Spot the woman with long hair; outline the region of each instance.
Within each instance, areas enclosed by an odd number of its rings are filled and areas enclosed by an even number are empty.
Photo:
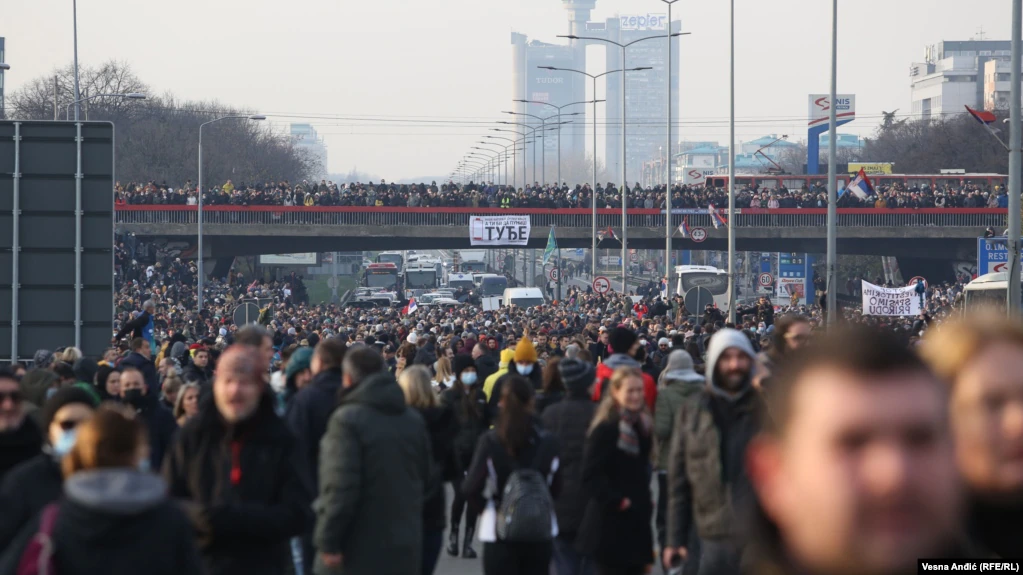
[[[106,365],[100,365],[97,371],[96,378],[96,387],[102,401],[119,401],[120,393],[120,369]]]
[[[30,541],[39,533],[46,533],[52,539],[51,554],[55,572],[65,575],[104,573],[113,575],[138,573],[142,568],[146,573],[171,575],[200,573],[204,571],[195,542],[194,529],[177,504],[168,498],[166,484],[158,475],[141,470],[149,460],[146,427],[129,408],[106,403],[78,427],[73,446],[62,462],[64,482],[62,499],[45,507],[37,518],[25,526],[0,559],[0,573],[29,572],[22,569],[33,559],[24,554]]]
[[[431,470],[432,481],[440,485],[443,481],[444,469],[451,455],[454,438],[458,431],[458,422],[451,408],[440,405],[432,389],[429,371],[423,366],[413,366],[404,370],[397,380],[403,391],[407,405],[419,411],[426,423],[431,440],[433,463]],[[423,504],[423,542],[421,575],[431,575],[435,569],[442,547],[444,530],[446,526],[445,511],[445,494],[443,489],[439,489]]]
[[[644,573],[653,562],[654,547],[651,526],[653,509],[650,489],[652,437],[653,422],[645,407],[643,373],[638,368],[624,367],[615,371],[611,378],[609,393],[604,397],[591,423],[584,452],[582,468],[582,490],[588,501],[577,541],[577,549],[584,555],[595,559],[599,575],[636,575]]]
[[[476,527],[478,513],[471,508],[466,511],[466,499],[464,494],[458,487],[465,475],[467,462],[471,461],[473,452],[481,435],[489,428],[490,422],[487,416],[487,399],[481,388],[474,361],[469,355],[459,354],[454,357],[453,368],[454,381],[452,387],[442,393],[440,399],[442,405],[453,409],[459,425],[459,430],[453,445],[457,467],[450,470],[447,479],[453,482],[455,493],[450,513],[451,527],[447,551],[450,556],[459,556],[459,527],[462,514],[465,509],[466,525],[464,543],[461,549],[464,558],[476,558],[477,554],[472,547],[472,543]]]
[[[173,415],[179,427],[183,427],[186,422],[198,414],[199,404],[200,389],[198,385],[194,383],[188,383],[181,387],[177,396],[173,411]]]
[[[455,377],[452,373],[451,364],[450,360],[446,357],[440,357],[434,364],[435,377],[433,378],[432,385],[435,392],[439,394],[451,387],[455,382]]]
[[[498,534],[496,514],[490,510],[500,508],[506,484],[516,470],[532,469],[541,474],[548,484],[550,497],[557,498],[561,487],[557,439],[542,431],[534,409],[534,393],[532,384],[522,376],[512,375],[501,385],[500,410],[494,429],[488,431],[481,437],[462,487],[472,509],[479,511],[487,507],[481,531],[481,539],[484,543],[483,570],[485,575],[532,575],[548,573],[552,555],[552,541],[555,533],[534,533],[538,541],[526,542],[501,539]]]
[[[538,415],[543,413],[547,407],[562,400],[565,396],[566,389],[561,377],[559,369],[560,357],[555,356],[549,359],[543,371],[543,386],[542,391],[536,400],[536,410]]]

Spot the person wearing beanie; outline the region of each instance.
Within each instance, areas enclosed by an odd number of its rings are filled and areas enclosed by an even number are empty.
[[[667,466],[669,481],[668,521],[662,559],[666,565],[683,549],[688,550],[692,537],[699,536],[701,573],[708,566],[715,573],[731,573],[740,571],[742,544],[736,535],[741,529],[734,519],[739,510],[734,508],[730,498],[721,498],[693,506],[694,497],[707,493],[742,492],[748,485],[744,462],[748,445],[759,430],[758,414],[762,412],[762,396],[751,387],[756,355],[748,338],[740,331],[724,327],[710,338],[707,351],[706,384],[695,399],[681,403],[677,420],[687,423],[674,431]],[[698,455],[709,453],[714,457]]]
[[[538,363],[538,355],[528,332],[519,341],[515,348],[514,355],[514,363],[509,368],[508,373],[497,379],[489,397],[489,408],[492,419],[496,419],[503,381],[510,375],[517,374],[528,380],[533,386],[535,394],[543,388],[542,370]]]
[[[461,517],[464,509],[466,521],[464,542],[461,548],[462,558],[476,558],[477,554],[472,547],[472,543],[476,529],[477,515],[471,507],[467,508],[465,497],[458,486],[470,464],[478,441],[490,426],[486,396],[481,390],[475,361],[469,354],[456,354],[451,362],[454,379],[452,386],[441,394],[440,401],[442,406],[453,409],[459,425],[459,430],[453,442],[455,460],[459,467],[449,479],[455,483],[455,494],[450,512],[451,524],[447,553],[452,556],[459,556],[459,530]]]
[[[607,392],[608,385],[615,370],[626,367],[642,370],[642,365],[635,357],[639,349],[639,341],[637,335],[630,329],[619,326],[610,331],[608,338],[608,345],[611,355],[597,367],[597,384],[594,388],[592,398],[594,402],[599,402]],[[657,393],[656,383],[651,375],[643,372],[645,403],[650,412],[654,412]]]
[[[25,525],[31,521],[46,505],[59,499],[62,491],[63,481],[60,464],[62,458],[74,446],[77,426],[90,417],[99,403],[89,391],[78,387],[60,389],[44,403],[41,412],[45,442],[43,452],[17,466],[5,475],[0,486],[0,508],[4,509],[0,516],[0,548],[7,548]]]
[[[556,437],[560,447],[559,454],[562,479],[562,492],[554,504],[560,533],[555,540],[553,558],[557,573],[589,573],[578,569],[583,559],[574,549],[576,535],[580,528],[587,501],[582,489],[582,462],[585,443],[590,423],[598,407],[590,398],[590,391],[595,381],[596,369],[590,362],[566,357],[559,362],[558,369],[567,392],[564,399],[548,407],[542,414],[543,427]]]
[[[498,379],[507,373],[511,368],[511,366],[514,362],[514,350],[510,349],[505,349],[500,352],[499,370],[485,379],[483,390],[489,402],[493,395],[492,391]]]

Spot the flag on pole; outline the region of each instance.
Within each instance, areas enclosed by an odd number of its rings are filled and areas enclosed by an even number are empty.
[[[708,213],[710,214],[712,223],[715,229],[718,229],[721,225],[727,226],[728,224],[726,220],[718,213],[718,211],[713,204],[710,204],[708,208]]]
[[[555,234],[555,228],[552,226],[550,230],[547,245],[544,251],[542,261],[543,265],[547,264],[550,258],[558,248],[556,239]]]
[[[611,226],[609,226],[606,232],[606,236],[604,237],[610,237],[616,240],[620,240],[620,238],[616,235]]]
[[[997,121],[997,117],[992,112],[984,110],[974,110],[968,106],[964,106],[970,115],[975,119],[1004,147],[1008,150],[1008,147],[998,134],[1001,131],[991,125]]]
[[[686,216],[678,228],[678,230],[682,238],[689,238],[689,228]]]
[[[408,305],[403,310],[406,315],[416,311],[419,308],[413,296],[409,301]]]
[[[856,177],[848,186],[845,191],[848,191],[854,194],[858,199],[865,200],[876,195],[873,187],[863,167],[861,169]]]

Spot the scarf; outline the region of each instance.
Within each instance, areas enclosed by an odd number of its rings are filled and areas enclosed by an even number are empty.
[[[645,436],[649,435],[650,429],[650,423],[648,418],[643,412],[624,409],[620,409],[619,414],[619,437],[617,443],[617,447],[627,454],[635,457],[640,454],[640,439],[639,432]],[[637,433],[637,423],[640,431]]]

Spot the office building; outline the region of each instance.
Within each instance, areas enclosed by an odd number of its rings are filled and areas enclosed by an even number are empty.
[[[319,137],[315,129],[309,124],[300,124],[292,123],[290,126],[290,135],[294,146],[308,157],[318,164],[316,168],[315,178],[324,178],[328,172],[327,160],[328,156],[327,148],[322,138]]]
[[[944,41],[926,48],[925,61],[911,64],[910,71],[911,95],[911,113],[914,118],[936,119],[952,114],[962,113],[965,106],[980,108],[985,106],[985,70],[989,61],[1008,61],[1011,54],[1010,42],[993,40],[969,40],[965,41]]]

